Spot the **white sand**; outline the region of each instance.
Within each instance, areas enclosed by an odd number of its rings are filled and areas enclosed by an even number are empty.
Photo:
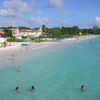
[[[1,52],[12,51],[19,48],[20,50],[21,46],[21,42],[17,42],[13,43],[13,44],[14,45],[0,48],[0,54]],[[35,50],[36,49],[46,47],[50,45],[51,44],[56,44],[57,42],[58,41],[54,42],[50,42],[38,43],[31,43],[29,44],[34,45]],[[73,41],[80,40],[84,40],[97,37],[98,36],[92,35],[88,36],[83,36],[77,39],[75,38],[67,38],[60,41]]]

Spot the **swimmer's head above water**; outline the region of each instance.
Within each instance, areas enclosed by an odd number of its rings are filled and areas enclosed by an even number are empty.
[[[33,91],[35,88],[33,85],[31,89]]]
[[[19,87],[17,86],[15,90],[18,92],[20,91]]]
[[[82,90],[80,91],[86,91],[87,87],[86,89],[84,85],[82,85],[80,89]]]

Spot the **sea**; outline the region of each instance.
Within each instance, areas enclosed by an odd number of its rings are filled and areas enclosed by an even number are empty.
[[[42,53],[36,57],[34,57],[34,49],[33,52],[33,56],[27,58],[29,59],[22,60],[19,62],[11,63],[7,63],[0,65],[1,66],[9,66],[9,67],[2,69],[0,69],[0,100],[100,100],[100,37],[96,37],[98,38],[94,38],[80,41],[67,45],[66,42],[57,42],[59,43],[53,45],[53,47],[49,47],[48,49],[44,48],[39,48],[41,49],[45,49],[45,52]],[[86,91],[81,91],[80,88],[83,84],[87,89]],[[20,63],[21,67],[21,71],[19,73],[18,70],[18,63]],[[20,90],[21,91],[17,92],[16,93],[15,89],[18,86]],[[35,90],[31,92],[31,86],[35,86]]]

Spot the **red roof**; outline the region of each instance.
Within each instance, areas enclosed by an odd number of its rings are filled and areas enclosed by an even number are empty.
[[[4,36],[4,32],[0,32],[0,36]]]
[[[39,30],[19,30],[19,32],[39,32]]]
[[[0,31],[0,35],[3,35],[5,32],[4,31]]]

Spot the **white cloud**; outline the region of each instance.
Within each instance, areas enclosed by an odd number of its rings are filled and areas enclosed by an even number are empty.
[[[76,16],[76,14],[72,14],[72,13],[65,11],[63,11],[59,13],[63,14],[61,15],[68,16]]]
[[[65,5],[63,0],[49,0],[49,3],[48,8],[57,8],[55,9],[63,8]]]
[[[84,23],[86,22],[82,23],[78,23],[77,26],[80,28],[84,28],[82,29],[87,28],[91,28],[96,24],[93,22]],[[75,24],[75,26],[76,26],[76,25]]]
[[[97,23],[100,23],[100,17],[96,17],[95,20]]]
[[[10,1],[6,1],[4,2],[4,6],[8,9],[10,9],[16,12],[17,14],[17,12],[24,13],[29,13],[31,10],[30,5],[29,7],[28,3],[21,1],[23,0],[19,0],[15,1],[17,0],[14,0]]]
[[[35,7],[39,5],[37,4],[39,3],[35,2],[35,0],[30,0],[32,1],[29,0],[28,5],[31,7]]]
[[[61,20],[60,23],[60,25],[64,25],[64,26],[68,25],[68,22],[65,20]]]
[[[28,4],[28,3],[21,0],[12,0],[10,1],[4,1],[4,3],[3,4],[5,9],[0,9],[0,14],[1,16],[12,17],[16,17],[21,16],[25,14],[30,13],[32,10],[30,6],[30,4]]]
[[[0,9],[0,16],[13,17],[20,17],[21,15],[22,14],[17,14],[12,10]]]
[[[48,25],[50,25],[52,23],[52,19],[51,21],[48,17],[32,17],[28,20],[30,24],[31,23],[34,27],[35,26]]]
[[[23,17],[15,19],[10,17],[7,18],[3,17],[1,18],[0,19],[0,23],[1,21],[0,26],[15,26],[16,27],[21,26],[25,26],[32,27],[32,25],[28,23],[27,19],[21,18]],[[3,21],[2,22],[2,20],[3,20]]]
[[[0,18],[0,26],[15,26],[16,24],[15,20],[14,20],[10,18]]]
[[[36,14],[39,15],[43,15],[43,11],[37,11]]]

